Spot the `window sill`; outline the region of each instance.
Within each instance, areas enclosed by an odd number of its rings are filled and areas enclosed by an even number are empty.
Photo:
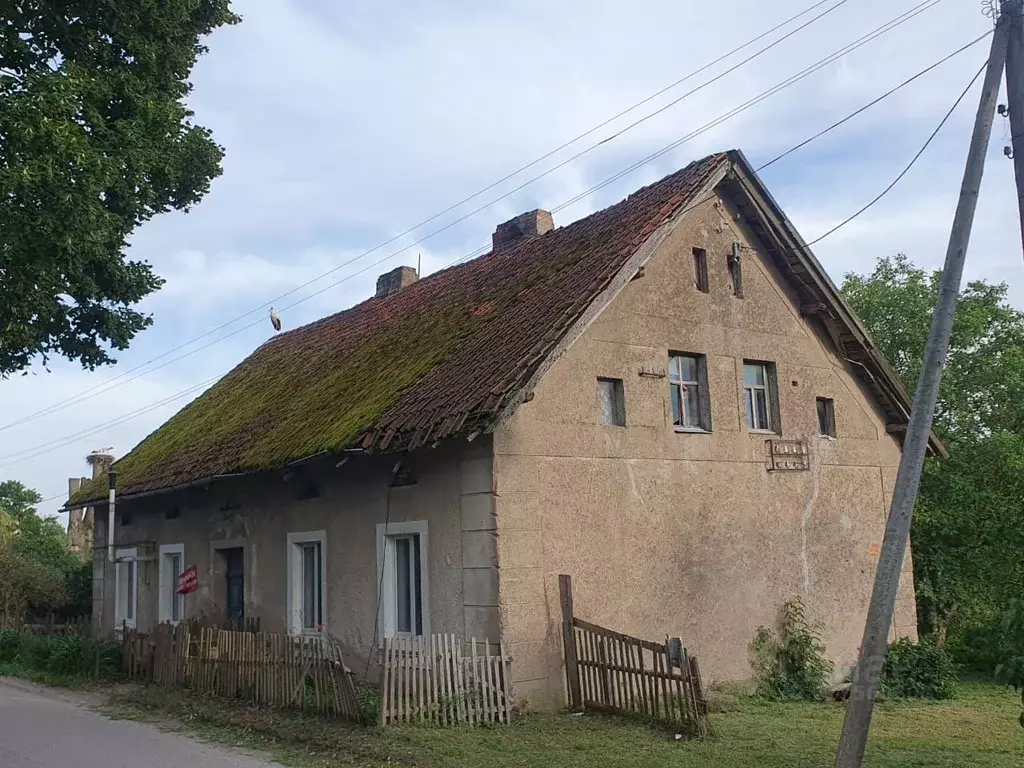
[[[831,442],[834,442],[838,439],[834,436],[830,435],[820,434],[817,438]]]
[[[770,435],[780,437],[781,433],[775,431],[770,429],[748,429],[748,433],[756,435]]]
[[[674,432],[684,434],[711,434],[711,431],[702,428],[694,427],[683,427],[674,425],[673,428]]]

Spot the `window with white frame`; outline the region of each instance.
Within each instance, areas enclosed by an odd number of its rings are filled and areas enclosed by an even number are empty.
[[[400,635],[416,636],[429,634],[428,587],[427,579],[428,547],[427,524],[425,521],[378,524],[378,575],[381,592],[379,596],[380,612],[378,619],[380,635],[385,638]]]
[[[178,593],[178,580],[185,567],[184,562],[184,544],[179,544],[160,545],[159,552],[159,619],[161,623],[168,622],[175,624],[179,623],[185,616],[185,595]]]
[[[772,363],[744,360],[744,388],[746,424],[748,429],[762,431],[778,431],[775,374],[774,366]]]
[[[711,431],[710,403],[707,389],[706,357],[702,355],[682,354],[670,354],[669,369],[670,395],[673,425],[679,430]]]
[[[289,629],[294,634],[322,633],[326,631],[326,531],[288,534],[288,601]]]
[[[118,629],[124,626],[133,629],[137,627],[138,596],[138,548],[123,548],[115,550],[115,622]]]

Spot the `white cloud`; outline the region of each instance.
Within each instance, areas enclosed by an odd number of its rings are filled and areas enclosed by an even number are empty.
[[[156,321],[110,371],[88,373],[57,363],[51,373],[0,382],[0,426],[94,386],[273,299],[358,255],[521,166],[810,4],[810,0],[685,5],[665,0],[472,3],[467,0],[329,3],[324,0],[249,0],[235,3],[244,22],[216,33],[192,77],[195,116],[227,150],[223,175],[192,213],[163,215],[136,233],[131,256],[151,262],[168,285],[143,305]],[[915,4],[860,0],[843,6],[764,56],[512,196],[416,246],[414,242],[631,123],[733,63],[723,63],[468,204],[277,303],[288,328],[350,305],[371,294],[377,274],[422,255],[425,272],[433,271],[486,243],[495,224],[533,206],[551,208],[703,125]],[[562,225],[707,152],[740,146],[756,164],[765,161],[981,33],[990,25],[974,3],[938,3],[902,27],[556,215]],[[907,161],[985,58],[985,42],[939,68],[856,120],[767,170],[763,176],[804,236],[814,238],[876,195]],[[920,164],[880,205],[815,248],[836,281],[845,271],[870,269],[875,257],[900,250],[928,267],[940,265],[977,93],[969,97]],[[0,456],[47,443],[157,401],[233,366],[271,333],[263,310],[156,362],[160,364],[232,332],[228,338],[98,397],[0,434]],[[1009,164],[1001,158],[998,125],[967,274],[1012,282],[1014,301],[1023,306],[1019,236]],[[112,444],[122,454],[175,411],[177,402],[32,460],[0,468],[0,478],[19,478],[48,495],[60,492],[90,449]],[[290,304],[407,246],[408,250],[291,308]]]

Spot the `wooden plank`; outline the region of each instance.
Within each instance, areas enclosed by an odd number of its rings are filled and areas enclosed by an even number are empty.
[[[501,656],[501,667],[503,704],[505,712],[505,722],[510,722],[512,713],[512,691],[510,665],[510,660],[504,635],[500,638]]]
[[[624,694],[628,710],[632,712],[637,710],[635,683],[636,681],[636,665],[633,657],[634,645],[624,638],[621,645],[621,652],[625,669],[625,687]]]
[[[484,638],[484,652],[482,660],[482,698],[485,721],[489,724],[494,724],[496,713],[493,700],[493,681],[491,675],[493,658],[491,652],[489,638]]]
[[[560,601],[562,614],[562,629],[567,681],[567,689],[570,708],[578,712],[582,707],[582,694],[576,645],[573,630],[573,604],[571,576],[563,574],[559,576]]]
[[[466,667],[462,653],[462,640],[455,635],[452,635],[452,648],[455,652],[456,694],[456,700],[459,706],[459,723],[470,723],[469,702],[467,696],[469,692],[466,682]]]

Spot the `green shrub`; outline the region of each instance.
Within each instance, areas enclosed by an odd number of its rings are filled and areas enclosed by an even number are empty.
[[[905,637],[888,646],[880,684],[881,691],[888,697],[945,700],[955,696],[959,670],[951,655],[928,638],[916,643]]]
[[[1001,663],[996,667],[995,676],[997,680],[1011,687],[1021,695],[1022,705],[1024,705],[1024,597],[1012,600],[1004,615],[1003,622],[1003,628],[1009,640],[1008,648]],[[1024,712],[1022,712],[1019,721],[1024,728]]]
[[[10,664],[14,662],[18,655],[20,644],[21,636],[15,629],[0,629],[0,664]]]
[[[357,690],[357,698],[359,709],[363,722],[371,724],[376,724],[379,718],[379,695],[376,688],[365,682],[360,684]]]
[[[819,629],[807,621],[801,599],[797,597],[785,604],[778,638],[767,628],[759,627],[751,646],[757,686],[756,695],[771,701],[804,700],[821,700],[830,682],[833,666],[826,656],[826,649],[820,638]]]
[[[60,677],[96,677],[98,671],[100,679],[109,679],[119,676],[122,666],[122,650],[119,644],[96,640],[81,635],[51,636],[24,635],[12,629],[0,630],[0,664],[8,665],[23,672],[34,672]]]

